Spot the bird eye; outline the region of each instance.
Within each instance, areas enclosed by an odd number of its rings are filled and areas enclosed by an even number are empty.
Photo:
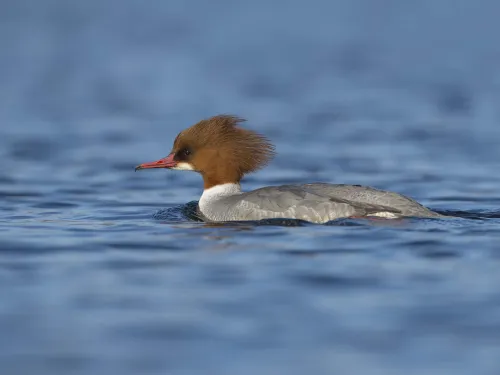
[[[192,152],[190,148],[186,147],[187,148],[182,148],[177,151],[175,155],[175,160],[183,161],[187,161],[190,157],[192,154]]]

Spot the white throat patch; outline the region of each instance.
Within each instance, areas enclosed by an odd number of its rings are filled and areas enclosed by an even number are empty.
[[[189,163],[184,162],[180,162],[174,167],[173,167],[169,169],[176,170],[185,170],[194,171],[194,170],[193,166]]]

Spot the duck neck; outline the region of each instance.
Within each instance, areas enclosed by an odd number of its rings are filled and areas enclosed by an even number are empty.
[[[241,194],[241,187],[239,183],[225,183],[216,185],[209,188],[205,188],[201,197],[199,201],[199,206],[202,212],[203,212],[213,203],[225,197]]]

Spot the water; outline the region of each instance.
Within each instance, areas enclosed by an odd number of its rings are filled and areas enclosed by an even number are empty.
[[[496,1],[371,1],[367,0],[294,2],[174,1],[11,1],[0,4],[0,200],[0,367],[5,374],[347,374],[498,374],[500,370],[499,184],[500,55],[498,14],[500,7]],[[193,173],[156,170],[133,173],[136,164],[166,156],[177,133],[200,119],[219,113],[233,113],[248,118],[247,126],[268,135],[277,145],[278,156],[268,168],[244,180],[245,190],[275,184],[316,181],[363,184],[405,193],[435,210],[457,216],[450,220],[407,219],[399,222],[343,220],[323,226],[288,221],[218,225],[196,222],[189,213],[201,193],[201,178]]]

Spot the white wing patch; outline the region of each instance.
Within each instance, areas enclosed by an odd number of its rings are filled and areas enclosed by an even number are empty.
[[[400,216],[390,212],[377,212],[366,216],[375,217],[380,217],[390,219],[395,219],[400,217]]]

